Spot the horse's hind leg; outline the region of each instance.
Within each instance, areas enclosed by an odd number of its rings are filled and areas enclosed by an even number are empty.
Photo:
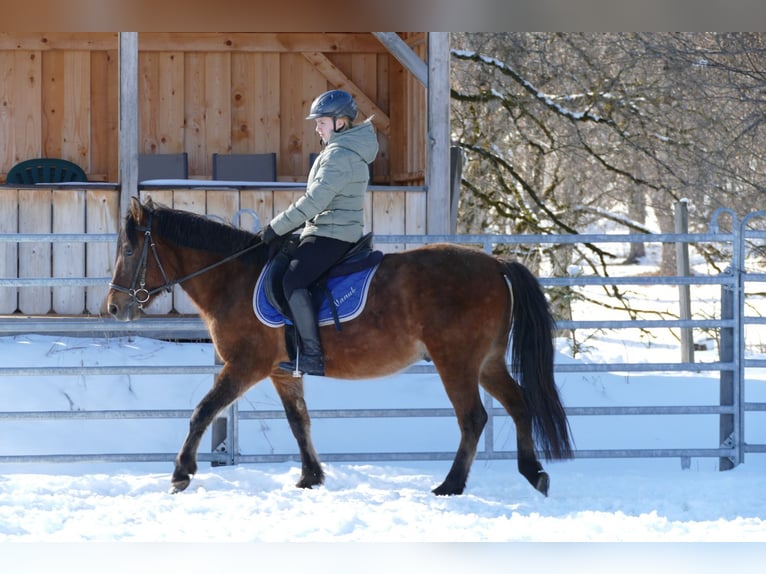
[[[530,483],[537,490],[547,496],[549,485],[549,476],[544,470],[536,455],[533,436],[531,420],[527,412],[521,387],[515,382],[508,372],[503,353],[495,357],[486,363],[480,375],[480,383],[495,399],[499,401],[514,421],[516,428],[518,457],[517,462],[519,471]]]
[[[302,488],[308,488],[324,483],[324,474],[319,459],[311,441],[310,430],[310,419],[304,398],[303,378],[297,379],[288,374],[272,374],[272,381],[282,401],[288,422],[299,447],[301,462],[301,477],[296,486]]]
[[[455,411],[459,424],[461,436],[460,443],[450,470],[442,484],[431,491],[437,495],[455,495],[462,494],[465,488],[470,469],[476,454],[478,442],[488,418],[478,391],[478,376],[475,370],[462,369],[462,372],[449,372],[442,366],[439,370],[446,391]]]
[[[218,376],[211,390],[206,394],[193,411],[189,424],[189,430],[185,440],[177,455],[175,462],[175,468],[171,481],[173,493],[185,490],[190,483],[192,477],[197,471],[197,453],[202,436],[218,413],[224,408],[238,398],[240,391],[224,368]]]

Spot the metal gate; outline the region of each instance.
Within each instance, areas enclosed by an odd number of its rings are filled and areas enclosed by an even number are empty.
[[[566,407],[570,417],[596,417],[610,415],[716,415],[720,426],[720,444],[711,448],[640,448],[576,449],[577,458],[678,457],[686,467],[693,457],[719,458],[721,470],[742,463],[746,453],[766,453],[766,444],[748,444],[745,440],[746,414],[766,411],[766,402],[746,401],[745,387],[748,369],[766,368],[766,361],[746,357],[747,327],[766,324],[766,317],[747,315],[748,286],[766,281],[766,273],[746,269],[746,258],[766,236],[766,232],[754,228],[753,223],[766,217],[766,212],[755,212],[740,221],[731,210],[716,211],[708,232],[643,235],[587,234],[580,235],[520,236],[512,235],[376,236],[376,243],[409,246],[442,241],[478,245],[489,253],[498,244],[544,245],[549,244],[658,242],[679,244],[716,243],[732,257],[727,270],[719,275],[602,277],[596,276],[541,277],[543,287],[575,287],[585,285],[718,285],[721,291],[721,312],[718,318],[692,319],[557,321],[561,330],[645,328],[705,329],[718,333],[720,352],[717,362],[678,362],[599,364],[556,364],[556,373],[592,372],[597,373],[622,372],[626,373],[715,371],[720,375],[720,400],[718,404],[651,406],[590,406]],[[10,317],[0,320],[0,335],[28,333],[95,334],[113,335],[128,334],[205,338],[204,325],[196,318],[144,318],[138,326],[97,318],[52,318],[38,319]],[[243,421],[285,419],[282,409],[250,409],[240,402],[230,406],[213,425],[211,452],[200,454],[199,459],[217,465],[298,460],[298,451],[260,454],[244,453],[239,440]],[[103,411],[0,412],[0,422],[18,420],[189,419],[190,409],[141,411],[127,409]],[[125,367],[119,365],[21,369],[0,367],[0,376],[24,374],[36,376],[126,374],[217,374],[221,365],[205,367]],[[25,462],[139,462],[172,461],[176,453],[9,455],[0,452],[0,463]],[[451,408],[311,409],[312,419],[376,419],[414,417],[455,417]],[[455,451],[437,452],[338,452],[321,455],[324,461],[452,460]],[[515,459],[516,451],[495,444],[495,428],[508,415],[486,394],[484,398],[489,419],[477,459]],[[58,279],[18,280],[0,278],[0,285],[57,285]],[[65,284],[106,285],[110,278],[67,279]],[[409,372],[429,374],[435,372],[431,365],[417,364]],[[93,238],[88,235],[67,234],[63,240],[88,242]],[[729,218],[731,231],[721,232],[718,219]],[[0,235],[0,242],[17,241],[15,234]],[[43,240],[43,236],[25,237],[25,241]],[[58,237],[49,234],[44,240],[55,242]]]

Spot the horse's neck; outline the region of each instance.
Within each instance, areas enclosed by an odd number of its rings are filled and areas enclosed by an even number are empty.
[[[177,262],[178,271],[174,279],[189,297],[200,309],[207,310],[216,307],[227,299],[230,305],[234,304],[233,297],[238,297],[237,292],[241,290],[241,296],[250,299],[253,293],[245,294],[245,288],[249,281],[254,284],[260,271],[254,266],[253,278],[250,277],[251,273],[236,273],[237,267],[223,262],[229,255],[190,248],[186,248],[183,252],[179,252]]]

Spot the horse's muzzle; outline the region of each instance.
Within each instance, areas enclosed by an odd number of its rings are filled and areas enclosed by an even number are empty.
[[[139,307],[135,300],[126,297],[124,298],[119,295],[121,294],[113,293],[108,297],[107,304],[107,312],[118,321],[132,321],[138,319],[140,315]]]

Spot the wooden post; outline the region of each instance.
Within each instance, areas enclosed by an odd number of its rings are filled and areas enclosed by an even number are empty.
[[[686,277],[691,275],[688,242],[676,242],[676,256],[677,276]],[[681,327],[681,361],[690,363],[694,362],[693,330],[689,327]],[[685,199],[676,203],[675,216],[675,233],[688,234],[688,203]],[[679,285],[679,293],[680,319],[685,320],[691,320],[691,308],[690,285]]]
[[[426,179],[427,191],[427,234],[449,234],[451,229],[450,220],[451,215],[450,188],[450,110],[449,65],[450,52],[449,45],[449,33],[431,32],[428,36],[428,83],[427,106],[428,110],[427,141],[428,154]]]
[[[130,198],[138,195],[138,83],[138,32],[119,32],[119,162],[120,188],[120,217],[127,213],[130,203]]]

